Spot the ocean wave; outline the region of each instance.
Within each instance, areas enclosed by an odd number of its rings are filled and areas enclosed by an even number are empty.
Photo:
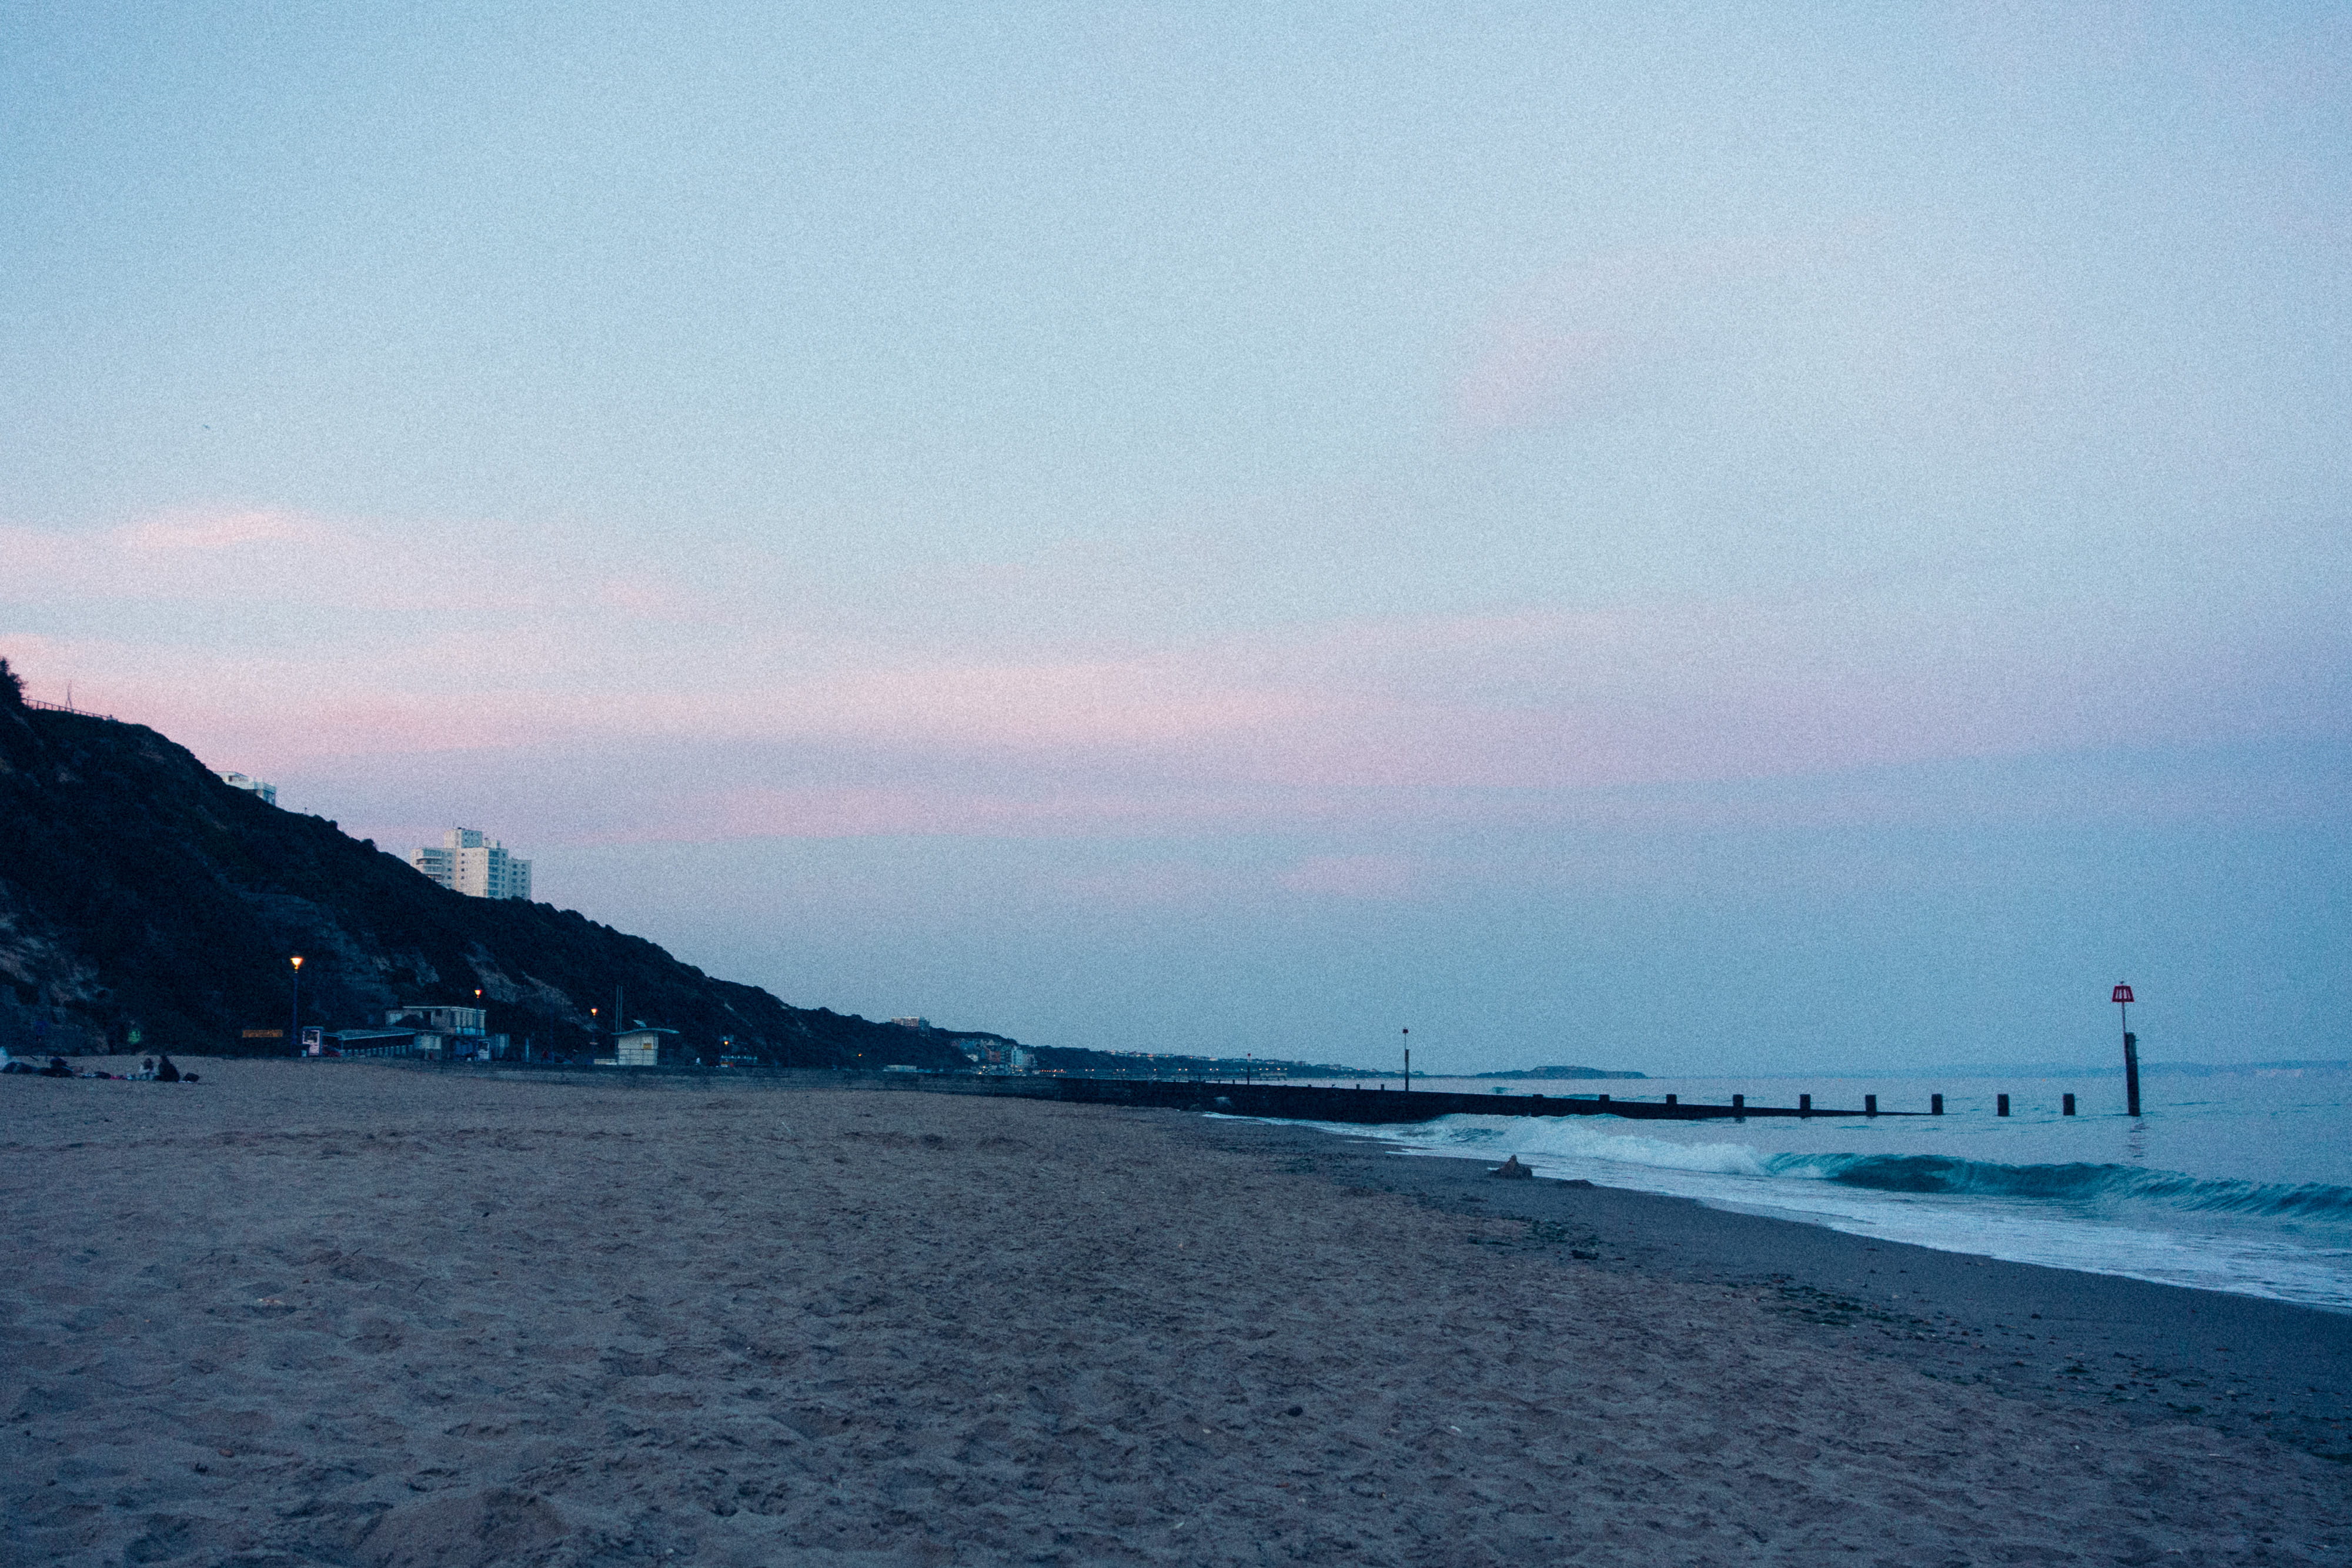
[[[1517,1155],[1523,1159],[1593,1158],[1666,1169],[1729,1176],[1770,1176],[1769,1157],[1742,1143],[1686,1143],[1599,1129],[1584,1118],[1513,1118],[1455,1114],[1429,1124],[1405,1124],[1381,1129],[1381,1134],[1425,1147]],[[1372,1129],[1333,1124],[1332,1130],[1359,1134]]]
[[[2352,1220],[2352,1188],[2319,1183],[2275,1184],[2193,1176],[2183,1173],[2107,1164],[2014,1165],[1940,1155],[1867,1154],[1759,1155],[1767,1174],[1826,1180],[1846,1186],[1907,1194],[1971,1196],[2094,1205],[2118,1202],[2153,1205],[2203,1213],[2258,1216],[2268,1218]]]
[[[1383,1129],[1383,1134],[1433,1152],[1473,1152],[1498,1158],[1508,1152],[1540,1168],[1547,1162],[1596,1160],[1661,1170],[1741,1177],[1820,1181],[1847,1187],[1912,1196],[1941,1196],[2046,1203],[2081,1209],[2146,1208],[2288,1221],[2352,1224],[2352,1187],[2322,1183],[2284,1184],[2200,1176],[2174,1171],[2110,1164],[2013,1164],[1947,1155],[1876,1153],[1766,1153],[1743,1143],[1687,1143],[1606,1129],[1598,1119],[1538,1119],[1460,1115],[1428,1124]],[[1371,1129],[1333,1128],[1360,1134]]]

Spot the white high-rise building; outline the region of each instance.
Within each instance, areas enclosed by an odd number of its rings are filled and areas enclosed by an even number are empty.
[[[274,805],[278,802],[276,785],[256,779],[241,772],[219,769],[217,776],[229,786],[254,793],[268,803]]]
[[[459,828],[446,831],[443,847],[420,847],[411,854],[412,866],[442,886],[473,897],[529,900],[531,895],[531,862],[513,858],[499,842],[478,831]]]

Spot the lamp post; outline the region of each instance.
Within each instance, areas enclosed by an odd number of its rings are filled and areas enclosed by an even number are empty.
[[[291,1004],[289,1039],[290,1050],[297,1055],[300,1055],[299,1010],[299,974],[304,959],[299,954],[290,956],[291,975]]]
[[[1401,1030],[1404,1040],[1403,1052],[1403,1091],[1407,1093],[1411,1093],[1411,1080],[1410,1030],[1408,1026]]]
[[[2128,1030],[2128,1006],[2135,999],[2131,986],[2117,982],[2111,993],[2111,1001],[2118,1006],[2121,1019],[2126,1085],[2127,1114],[2136,1119],[2142,1114],[2136,1037]]]

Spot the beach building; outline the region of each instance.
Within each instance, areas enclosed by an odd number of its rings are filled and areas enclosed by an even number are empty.
[[[420,1055],[437,1056],[443,1048],[442,1035],[415,1029],[390,1028],[386,1029],[349,1029],[328,1031],[323,1039],[332,1042],[335,1054],[347,1057],[399,1056]]]
[[[438,1061],[492,1061],[509,1059],[512,1054],[510,1036],[504,1034],[446,1034],[424,1030],[340,1030],[328,1037],[337,1041],[337,1054],[412,1056]]]
[[[659,1065],[662,1036],[676,1036],[677,1030],[647,1027],[640,1023],[633,1029],[616,1033],[614,1064],[625,1067]]]
[[[476,830],[455,828],[445,831],[443,845],[419,847],[409,857],[413,867],[442,886],[475,898],[530,900],[531,894],[531,862],[513,857],[499,841]]]
[[[372,1035],[412,1034],[415,1040],[410,1050],[390,1053],[419,1055],[442,1060],[496,1060],[510,1055],[510,1038],[504,1034],[489,1034],[487,1030],[487,1009],[476,1007],[421,1005],[390,1009],[385,1013],[385,1030],[366,1032]]]
[[[387,1011],[384,1020],[387,1026],[404,1025],[449,1035],[483,1035],[487,1028],[487,1009],[474,1007],[425,1005],[394,1009]]]
[[[230,786],[257,795],[268,804],[277,805],[277,790],[274,785],[252,778],[241,772],[226,770],[216,770],[216,777]]]

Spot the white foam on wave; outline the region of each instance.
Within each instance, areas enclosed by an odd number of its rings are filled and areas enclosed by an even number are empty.
[[[1498,1157],[1511,1153],[1530,1165],[1546,1160],[1600,1160],[1654,1168],[1759,1177],[1773,1176],[1761,1151],[1741,1143],[1683,1143],[1605,1129],[1598,1117],[1506,1117],[1466,1114],[1444,1117],[1433,1123],[1381,1128],[1377,1134],[1412,1144],[1433,1153],[1482,1154],[1491,1145]]]

